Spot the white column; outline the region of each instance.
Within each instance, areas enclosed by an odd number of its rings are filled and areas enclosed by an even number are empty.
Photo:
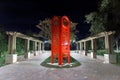
[[[41,42],[38,42],[38,51],[40,55],[41,52]]]
[[[113,52],[113,35],[106,35],[105,38],[105,47],[107,54],[112,54]]]
[[[105,44],[106,54],[104,54],[104,63],[116,63],[116,54],[113,54],[113,35],[106,35],[105,38]]]
[[[8,48],[8,53],[10,53],[6,55],[5,63],[10,64],[8,63],[13,63],[17,62],[17,58],[16,49],[16,36],[14,35],[9,35]]]
[[[79,42],[79,52],[81,55],[82,51],[82,42]]]
[[[34,41],[34,55],[35,57],[38,53],[37,52],[37,43],[38,42]]]
[[[80,51],[82,51],[82,42],[80,42]]]
[[[108,55],[110,52],[110,47],[109,40],[110,40],[108,35],[106,35],[105,38],[105,48]]]
[[[16,36],[12,35],[13,36],[9,35],[9,38],[8,49],[9,54],[15,54],[16,52]]]
[[[76,51],[78,54],[78,42],[76,42]]]
[[[25,42],[25,58],[29,59],[30,57],[30,53],[29,49],[30,45],[30,40],[26,39]]]

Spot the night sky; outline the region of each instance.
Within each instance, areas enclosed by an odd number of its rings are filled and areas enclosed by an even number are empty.
[[[98,1],[100,0],[45,0],[31,1],[33,0],[27,1],[21,1],[23,0],[17,1],[19,0],[14,1],[10,0],[7,1],[3,0],[3,1],[1,0],[0,3],[0,25],[3,25],[7,31],[16,31],[24,33],[28,30],[31,30],[36,33],[40,30],[35,26],[39,23],[39,20],[44,20],[46,18],[51,18],[55,15],[61,16],[66,15],[72,22],[76,22],[78,23],[77,28],[78,31],[79,29],[79,39],[80,39],[87,35],[90,25],[84,23],[85,18],[84,16],[89,13],[93,11],[96,11],[98,7]]]

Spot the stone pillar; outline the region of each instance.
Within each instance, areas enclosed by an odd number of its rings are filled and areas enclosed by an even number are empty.
[[[80,45],[79,49],[80,47],[79,53],[82,54],[82,42],[79,42],[79,47]]]
[[[112,53],[110,51],[110,43],[109,39],[110,41],[110,37],[111,36],[107,35],[105,37],[105,45],[106,53],[108,54]]]
[[[116,54],[113,54],[113,35],[106,35],[105,38],[105,44],[106,54],[104,54],[104,63],[116,63]]]
[[[93,39],[91,41],[91,46],[92,50],[91,55],[92,58],[97,58],[96,55],[96,41],[97,40]]]
[[[38,42],[38,51],[40,55],[41,52],[41,42]]]
[[[80,52],[82,49],[82,42],[80,42]]]
[[[114,41],[113,35],[106,35],[105,38],[105,45],[106,53],[108,54],[112,54],[113,52],[113,39]]]
[[[27,39],[25,41],[25,58],[29,59],[30,57],[30,53],[29,49],[30,45],[30,41],[31,40]]]
[[[76,42],[76,53],[78,53],[78,42]]]
[[[8,48],[8,53],[10,53],[6,55],[5,63],[7,63],[8,64],[17,62],[17,58],[16,49],[16,36],[14,35],[9,35]]]
[[[9,54],[15,54],[16,52],[16,36],[14,35],[9,35],[9,38],[8,49]]]
[[[34,56],[37,56],[38,55],[37,50],[37,42],[35,40],[34,45]]]

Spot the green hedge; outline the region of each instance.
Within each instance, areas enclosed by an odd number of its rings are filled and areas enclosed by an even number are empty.
[[[104,56],[104,55],[106,52],[106,50],[97,50],[97,55],[99,55]]]
[[[1,57],[0,60],[0,67],[5,65],[5,57]]]
[[[24,55],[26,53],[22,51],[20,52],[16,52],[17,56],[22,55]]]
[[[120,53],[116,53],[117,55],[117,63],[120,64]]]
[[[91,53],[92,51],[93,50],[88,50],[88,53]]]
[[[0,57],[0,67],[5,65],[5,56],[7,52],[3,52]]]

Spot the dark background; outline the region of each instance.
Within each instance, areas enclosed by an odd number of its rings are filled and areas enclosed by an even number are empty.
[[[98,6],[98,1],[100,0],[43,0],[35,1],[29,0],[31,1],[13,0],[3,1],[1,0],[0,3],[0,25],[3,25],[5,29],[5,30],[10,31],[16,31],[24,33],[26,33],[27,30],[31,30],[32,32],[37,33],[39,32],[39,30],[36,26],[39,22],[39,20],[44,20],[46,18],[51,18],[55,15],[61,16],[66,15],[72,22],[76,22],[78,23],[77,28],[77,30],[80,32],[76,35],[78,35],[77,40],[84,38],[86,35],[90,34],[88,30],[89,30],[90,27],[91,26],[85,23],[84,22],[86,13],[87,14],[88,14],[93,11],[97,10]]]

